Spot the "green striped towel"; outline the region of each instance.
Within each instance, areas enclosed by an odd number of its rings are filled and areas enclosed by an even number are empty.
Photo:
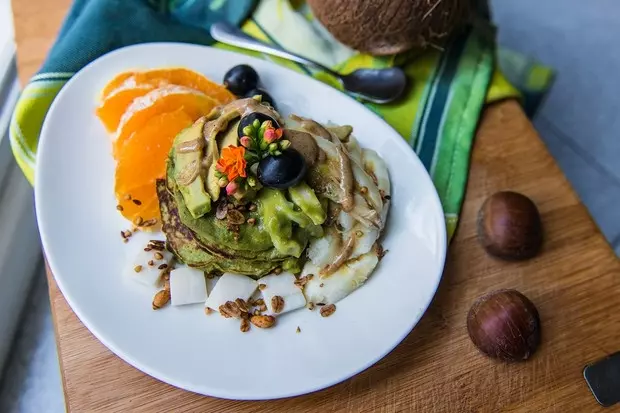
[[[358,53],[335,41],[327,31],[318,24],[303,1],[272,0],[76,0],[44,65],[23,91],[13,117],[10,132],[13,152],[26,177],[33,183],[38,138],[45,115],[55,96],[74,73],[96,58],[112,50],[132,44],[159,41],[172,41],[202,44],[214,44],[207,30],[213,22],[223,20],[239,25],[249,34],[299,53],[340,71],[348,71],[361,67],[386,67],[399,64],[414,82],[400,102],[386,105],[366,104],[369,108],[395,128],[417,153],[434,181],[444,208],[449,236],[455,231],[466,185],[471,147],[480,113],[486,102],[520,95],[497,68],[495,39],[493,27],[484,20],[447,44],[444,51],[431,50],[416,56],[410,53],[380,58]],[[288,67],[338,87],[338,83],[327,74],[278,58],[217,44],[215,46],[253,55]],[[518,79],[528,79],[519,70],[538,71],[537,82],[530,82],[530,91],[541,93],[550,83],[541,82],[545,69],[535,65],[523,65],[511,73]],[[527,101],[525,93],[523,101],[534,105],[537,100]],[[515,67],[516,55],[511,55]]]

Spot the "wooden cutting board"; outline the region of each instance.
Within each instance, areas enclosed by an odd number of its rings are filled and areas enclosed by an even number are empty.
[[[581,373],[585,365],[620,349],[620,263],[576,196],[518,105],[515,101],[506,101],[487,107],[477,134],[467,192],[459,228],[451,246],[442,283],[430,308],[414,331],[390,354],[368,370],[332,388],[297,398],[263,402],[240,402],[216,399],[185,392],[151,378],[123,362],[96,340],[71,311],[50,275],[50,294],[67,408],[73,412],[364,412],[591,412],[602,411],[590,393]],[[482,294],[499,288],[515,288],[527,295],[538,307],[542,322],[542,345],[531,361],[515,364],[498,363],[479,354],[469,340],[465,325],[466,314],[473,301]],[[546,239],[543,253],[537,258],[524,263],[507,263],[490,258],[480,247],[474,234],[477,211],[486,197],[497,190],[515,190],[530,196],[537,204],[542,214]],[[69,4],[70,0],[14,0],[13,4],[18,47],[18,67],[23,81],[30,77],[42,62]],[[604,411],[620,411],[619,405]],[[259,371],[253,377],[260,380]]]

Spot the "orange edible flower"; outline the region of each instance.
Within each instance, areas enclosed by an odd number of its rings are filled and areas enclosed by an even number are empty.
[[[247,177],[246,171],[245,148],[241,146],[228,146],[222,150],[221,156],[216,165],[218,171],[226,175],[229,182],[230,182],[240,176],[244,178]]]

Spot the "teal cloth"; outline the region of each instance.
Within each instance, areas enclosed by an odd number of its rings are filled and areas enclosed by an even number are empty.
[[[214,42],[207,30],[213,22],[224,20],[238,25],[248,17],[256,4],[256,0],[241,0],[227,1],[219,0],[183,1],[107,0],[76,0],[73,5],[51,50],[39,73],[52,73],[59,72],[74,73],[102,55],[116,49],[133,44],[155,42],[176,42],[208,45]]]

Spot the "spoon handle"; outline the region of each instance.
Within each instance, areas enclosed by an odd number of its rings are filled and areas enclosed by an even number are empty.
[[[224,22],[218,22],[211,26],[210,34],[214,39],[223,43],[242,48],[269,54],[293,61],[305,65],[310,65],[327,72],[339,78],[339,74],[324,66],[318,63],[288,51],[276,46],[267,44],[246,34],[231,24]]]

